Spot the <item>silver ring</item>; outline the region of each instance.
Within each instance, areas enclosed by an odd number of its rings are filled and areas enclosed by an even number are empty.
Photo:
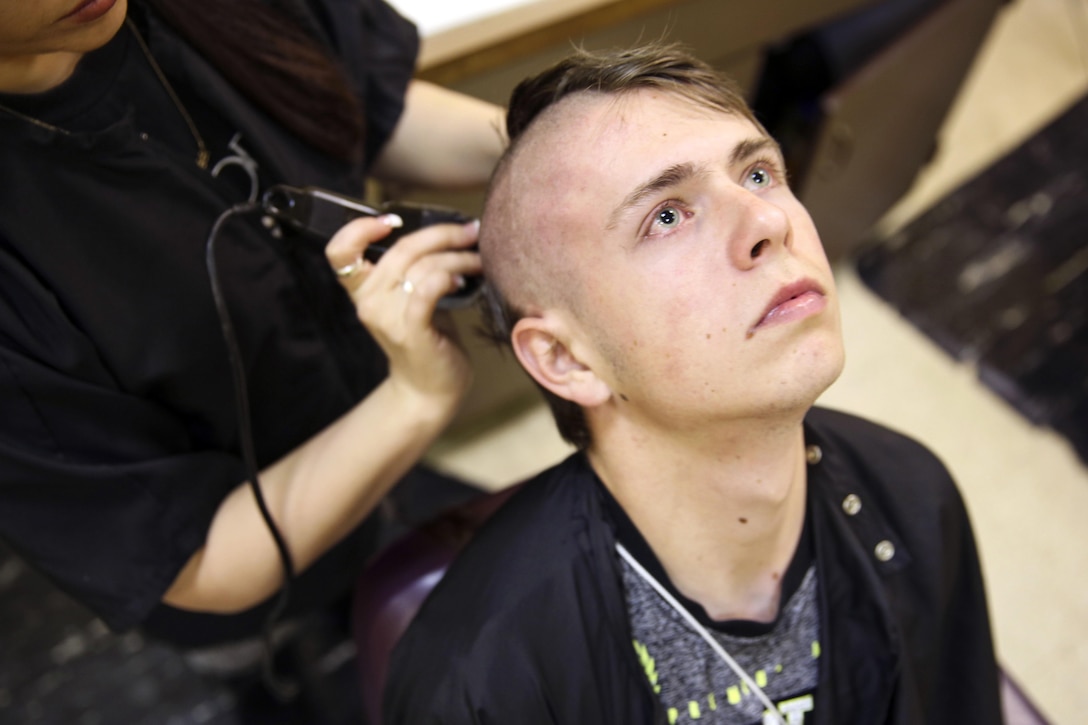
[[[407,294],[412,294],[414,290],[414,286],[410,279],[405,278],[402,284],[402,290]]]
[[[341,278],[346,278],[355,274],[360,268],[363,262],[362,258],[358,258],[351,263],[335,269],[335,274]]]

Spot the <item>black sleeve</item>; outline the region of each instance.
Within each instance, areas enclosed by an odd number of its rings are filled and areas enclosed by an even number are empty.
[[[191,553],[202,545],[209,522],[224,494],[246,478],[240,461],[233,455],[195,449],[181,423],[163,407],[119,390],[92,344],[73,326],[55,297],[0,246],[0,438],[0,537],[73,597],[87,605],[113,629],[122,630],[138,624],[157,603]]]
[[[391,675],[392,686],[386,690],[382,705],[385,725],[496,725],[516,722],[522,725],[555,725],[563,721],[555,710],[571,708],[569,702],[558,705],[549,700],[548,690],[532,662],[532,649],[518,633],[500,631],[501,621],[495,629],[482,634],[477,649],[465,656],[435,659],[435,650],[418,634],[399,655],[397,671]],[[572,691],[569,700],[579,697]],[[413,663],[406,668],[400,663]],[[458,626],[451,621],[448,626]]]
[[[366,158],[372,162],[389,139],[402,113],[407,85],[414,75],[419,46],[419,38],[415,25],[382,0],[323,0],[322,5],[331,42],[341,58],[363,101],[367,119]]]

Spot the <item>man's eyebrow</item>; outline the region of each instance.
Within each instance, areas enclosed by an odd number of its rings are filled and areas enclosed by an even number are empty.
[[[734,148],[729,160],[730,165],[740,163],[755,156],[767,153],[772,153],[777,158],[781,156],[781,149],[776,141],[766,136],[758,136],[741,141]]]
[[[674,187],[690,180],[703,173],[704,169],[689,162],[685,162],[671,166],[650,180],[640,185],[627,195],[621,204],[616,207],[611,214],[606,229],[613,229],[618,223],[621,216],[630,209],[637,206],[646,198],[664,189]]]
[[[685,162],[671,166],[653,178],[634,189],[611,213],[606,229],[614,229],[618,223],[621,216],[629,210],[639,205],[644,199],[661,191],[689,181],[706,172],[705,168],[690,162]],[[730,166],[743,162],[755,156],[769,152],[780,158],[781,153],[779,145],[770,137],[761,136],[744,139],[734,146],[728,161]]]

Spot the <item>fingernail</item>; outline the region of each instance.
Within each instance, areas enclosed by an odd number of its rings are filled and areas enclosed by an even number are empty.
[[[398,215],[394,213],[391,213],[380,216],[379,219],[383,224],[392,228],[399,228],[403,227],[404,223],[403,219]]]
[[[466,280],[463,275],[458,274],[453,276],[453,281],[455,285],[458,290],[465,288],[466,284]]]
[[[480,225],[480,219],[474,219],[465,225],[466,229],[471,233],[478,234]]]

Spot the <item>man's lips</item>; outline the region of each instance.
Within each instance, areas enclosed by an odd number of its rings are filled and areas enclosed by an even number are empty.
[[[60,20],[74,20],[78,22],[89,22],[95,20],[104,15],[111,10],[116,3],[116,0],[85,0]]]
[[[777,324],[804,318],[821,311],[826,305],[826,296],[822,287],[812,279],[803,279],[782,287],[772,299],[757,322],[752,327],[750,332]]]

